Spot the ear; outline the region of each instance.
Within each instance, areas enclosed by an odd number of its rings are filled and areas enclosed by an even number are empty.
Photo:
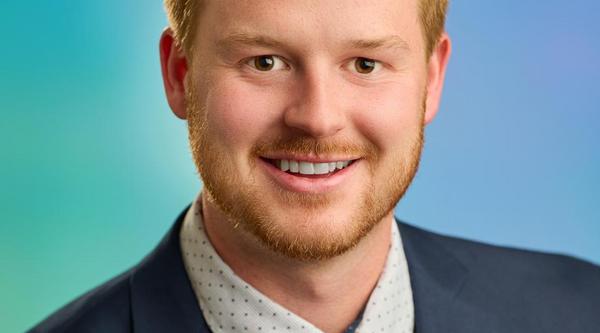
[[[451,41],[447,33],[445,31],[440,38],[437,44],[434,48],[427,65],[427,94],[426,101],[425,124],[429,124],[434,118],[438,111],[441,98],[446,70],[451,51]]]
[[[160,40],[159,47],[162,75],[165,91],[169,105],[176,116],[181,119],[186,119],[187,116],[185,98],[186,98],[185,79],[187,72],[187,60],[183,51],[178,46],[176,42],[171,28],[166,28],[162,34]]]

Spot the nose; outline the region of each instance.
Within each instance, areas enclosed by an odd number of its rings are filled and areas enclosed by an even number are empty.
[[[336,103],[336,99],[340,98],[336,91],[336,85],[335,81],[326,70],[313,68],[302,73],[299,81],[297,93],[293,94],[292,102],[284,113],[284,121],[287,126],[301,131],[306,135],[316,138],[321,138],[333,136],[344,128],[346,117],[339,103]]]

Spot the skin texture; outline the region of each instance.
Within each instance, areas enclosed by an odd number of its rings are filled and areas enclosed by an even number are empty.
[[[177,116],[188,121],[191,147],[196,165],[205,184],[202,197],[203,217],[208,236],[219,254],[238,275],[274,300],[327,332],[342,332],[362,309],[383,267],[389,246],[393,207],[406,191],[417,169],[422,143],[423,128],[437,113],[450,46],[449,38],[444,33],[427,63],[416,0],[326,1],[255,1],[223,0],[208,3],[200,14],[192,58],[188,58],[175,44],[170,30],[165,30],[160,43],[162,69],[169,105]],[[341,180],[332,186],[310,186],[301,190],[281,184],[262,159],[275,157],[323,161],[357,159]],[[273,69],[261,72],[255,65],[256,56],[273,55]],[[372,73],[360,73],[356,66],[361,57],[377,60]]]

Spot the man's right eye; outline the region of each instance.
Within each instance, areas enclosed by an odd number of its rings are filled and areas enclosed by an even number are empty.
[[[252,67],[257,70],[262,71],[268,71],[284,69],[286,66],[285,62],[277,56],[269,55],[262,55],[260,56],[256,56],[249,59],[246,64]]]

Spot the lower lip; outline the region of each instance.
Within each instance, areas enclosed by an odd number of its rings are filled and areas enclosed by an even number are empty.
[[[338,187],[352,175],[358,165],[362,160],[355,160],[347,167],[331,174],[319,175],[311,175],[293,174],[282,171],[274,165],[259,157],[259,163],[272,179],[283,188],[293,192],[316,193],[322,193],[330,191]]]

